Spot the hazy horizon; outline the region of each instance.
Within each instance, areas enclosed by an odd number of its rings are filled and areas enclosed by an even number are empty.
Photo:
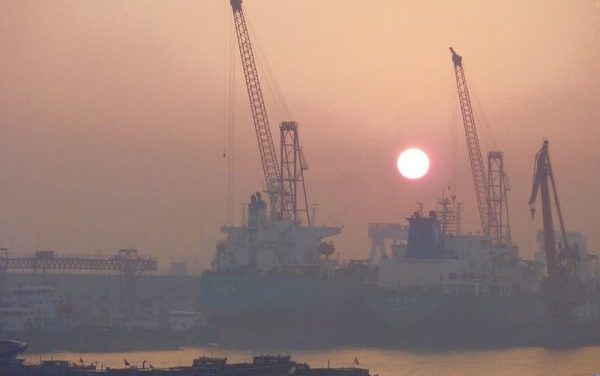
[[[567,228],[587,233],[591,250],[600,249],[596,215],[600,210],[595,184],[599,184],[600,88],[600,1],[397,2],[323,1],[284,2],[263,0],[245,0],[243,4],[254,35],[268,59],[291,113],[281,113],[267,95],[272,132],[277,136],[277,123],[290,117],[300,123],[301,140],[310,168],[306,176],[310,203],[318,204],[317,221],[319,225],[344,225],[343,234],[333,239],[343,259],[368,257],[367,222],[402,222],[420,203],[431,209],[452,176],[451,150],[453,126],[458,139],[457,194],[464,207],[464,230],[478,230],[472,180],[461,120],[456,101],[454,75],[448,47],[452,46],[462,55],[480,119],[479,135],[483,151],[498,148],[505,152],[505,165],[512,188],[509,205],[514,238],[525,256],[530,258],[541,219],[531,222],[528,204],[534,157],[544,138],[550,139],[550,150]],[[0,47],[5,54],[0,64],[3,74],[0,109],[0,245],[18,253],[50,248],[63,253],[115,252],[120,248],[134,248],[158,258],[164,268],[169,261],[186,259],[197,271],[209,264],[226,215],[227,160],[222,155],[227,146],[227,96],[231,11],[228,0],[107,2],[97,1],[7,1],[0,4]],[[235,222],[239,223],[242,205],[264,184],[241,68],[235,51]],[[401,178],[395,167],[397,154],[408,146],[421,146],[432,158],[432,168],[426,178],[414,182]]]

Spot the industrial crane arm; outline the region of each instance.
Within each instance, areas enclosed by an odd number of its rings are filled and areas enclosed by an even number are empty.
[[[494,216],[490,215],[487,191],[487,181],[483,159],[476,128],[475,119],[462,62],[462,57],[456,53],[452,47],[450,47],[454,66],[458,92],[465,132],[468,151],[474,183],[481,225],[484,235],[491,236],[490,231],[489,220],[494,220]]]
[[[544,141],[543,145],[536,155],[535,160],[533,184],[529,203],[533,217],[535,210],[534,205],[536,201],[538,193],[541,190],[542,211],[543,221],[545,252],[548,275],[551,280],[557,280],[559,276],[557,253],[550,196],[548,178],[551,173],[548,162],[548,141]]]
[[[281,186],[279,176],[279,166],[276,151],[271,133],[270,127],[255,60],[249,35],[241,4],[243,0],[230,0],[232,9],[242,65],[255,129],[266,186],[270,201],[272,213],[277,206],[277,202],[281,193]]]
[[[535,212],[534,206],[540,187],[543,188],[544,184],[548,185],[548,179],[551,185],[548,188],[547,196],[548,201],[550,200],[549,189],[551,186],[554,201],[556,208],[562,237],[565,247],[569,246],[567,239],[563,217],[555,181],[548,150],[548,141],[546,140],[538,153],[536,154],[534,170],[534,177],[531,195],[529,202],[533,216]],[[542,188],[542,195],[545,193]],[[542,197],[542,201],[546,198]]]
[[[544,236],[544,247],[548,277],[544,284],[545,289],[551,305],[552,313],[556,318],[563,320],[571,318],[571,308],[576,305],[581,304],[583,295],[581,283],[577,278],[577,263],[578,255],[576,250],[568,242],[558,199],[558,195],[554,178],[548,150],[548,141],[544,141],[543,145],[536,155],[532,190],[529,202],[532,212],[532,217],[535,212],[534,205],[539,194],[541,200]],[[557,247],[553,221],[551,198],[554,202],[560,223],[563,242],[562,246]],[[552,196],[550,190],[552,188]]]
[[[547,150],[548,144],[546,140],[543,146],[536,155],[534,162],[534,175],[533,179],[532,190],[529,201],[529,204],[531,208],[532,218],[535,213],[535,208],[534,206],[543,177],[542,172],[542,168],[539,167],[544,165],[547,158]]]

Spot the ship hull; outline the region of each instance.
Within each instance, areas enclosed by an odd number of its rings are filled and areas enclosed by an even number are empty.
[[[212,316],[230,316],[239,314],[248,315],[270,315],[279,316],[289,314],[294,315],[305,315],[318,314],[327,315],[343,313],[360,304],[360,288],[361,284],[359,278],[347,277],[324,278],[315,276],[261,275],[246,274],[234,272],[206,272],[200,279],[200,298],[203,308]]]
[[[369,325],[363,325],[367,320],[368,315],[362,302],[360,277],[356,275],[339,276],[332,278],[323,278],[315,276],[253,275],[222,272],[208,272],[201,277],[200,288],[202,306],[209,316],[210,326],[216,328],[219,334],[219,342],[224,344],[253,346],[262,345],[303,346],[356,344],[370,332]]]
[[[380,331],[382,342],[390,342],[409,346],[440,347],[444,348],[463,347],[487,347],[540,345],[545,346],[573,346],[600,343],[600,318],[598,311],[600,300],[598,296],[589,296],[585,305],[575,309],[572,321],[559,323],[551,319],[542,294],[531,293],[508,297],[504,296],[484,297],[418,293],[402,293],[379,289],[375,289],[365,293],[365,302],[372,317]]]

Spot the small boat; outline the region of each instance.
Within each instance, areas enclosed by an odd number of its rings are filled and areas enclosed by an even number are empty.
[[[28,348],[28,344],[23,342],[11,340],[0,340],[0,358],[6,359],[9,358],[16,358],[16,356],[24,352]]]

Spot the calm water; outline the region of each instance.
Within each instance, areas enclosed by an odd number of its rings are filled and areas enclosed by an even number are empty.
[[[424,353],[395,350],[385,350],[369,348],[347,348],[323,350],[297,351],[282,350],[281,353],[291,353],[294,360],[308,363],[312,366],[326,367],[328,363],[333,367],[342,366],[352,366],[355,358],[359,359],[359,366],[370,369],[372,375],[389,376],[444,376],[448,375],[467,376],[516,376],[559,375],[592,376],[600,373],[600,346],[596,346],[569,350],[551,350],[540,348],[523,348],[487,351],[443,352]],[[187,348],[178,350],[111,353],[56,353],[27,356],[27,362],[37,362],[41,359],[62,359],[78,361],[81,356],[86,363],[96,361],[101,364],[116,367],[123,367],[125,358],[129,363],[141,365],[144,360],[148,360],[154,367],[163,367],[192,364],[192,359],[200,355],[226,357],[232,362],[241,361],[248,361],[259,352],[235,350],[215,346],[211,347]],[[262,351],[262,353],[277,353],[272,351]]]

